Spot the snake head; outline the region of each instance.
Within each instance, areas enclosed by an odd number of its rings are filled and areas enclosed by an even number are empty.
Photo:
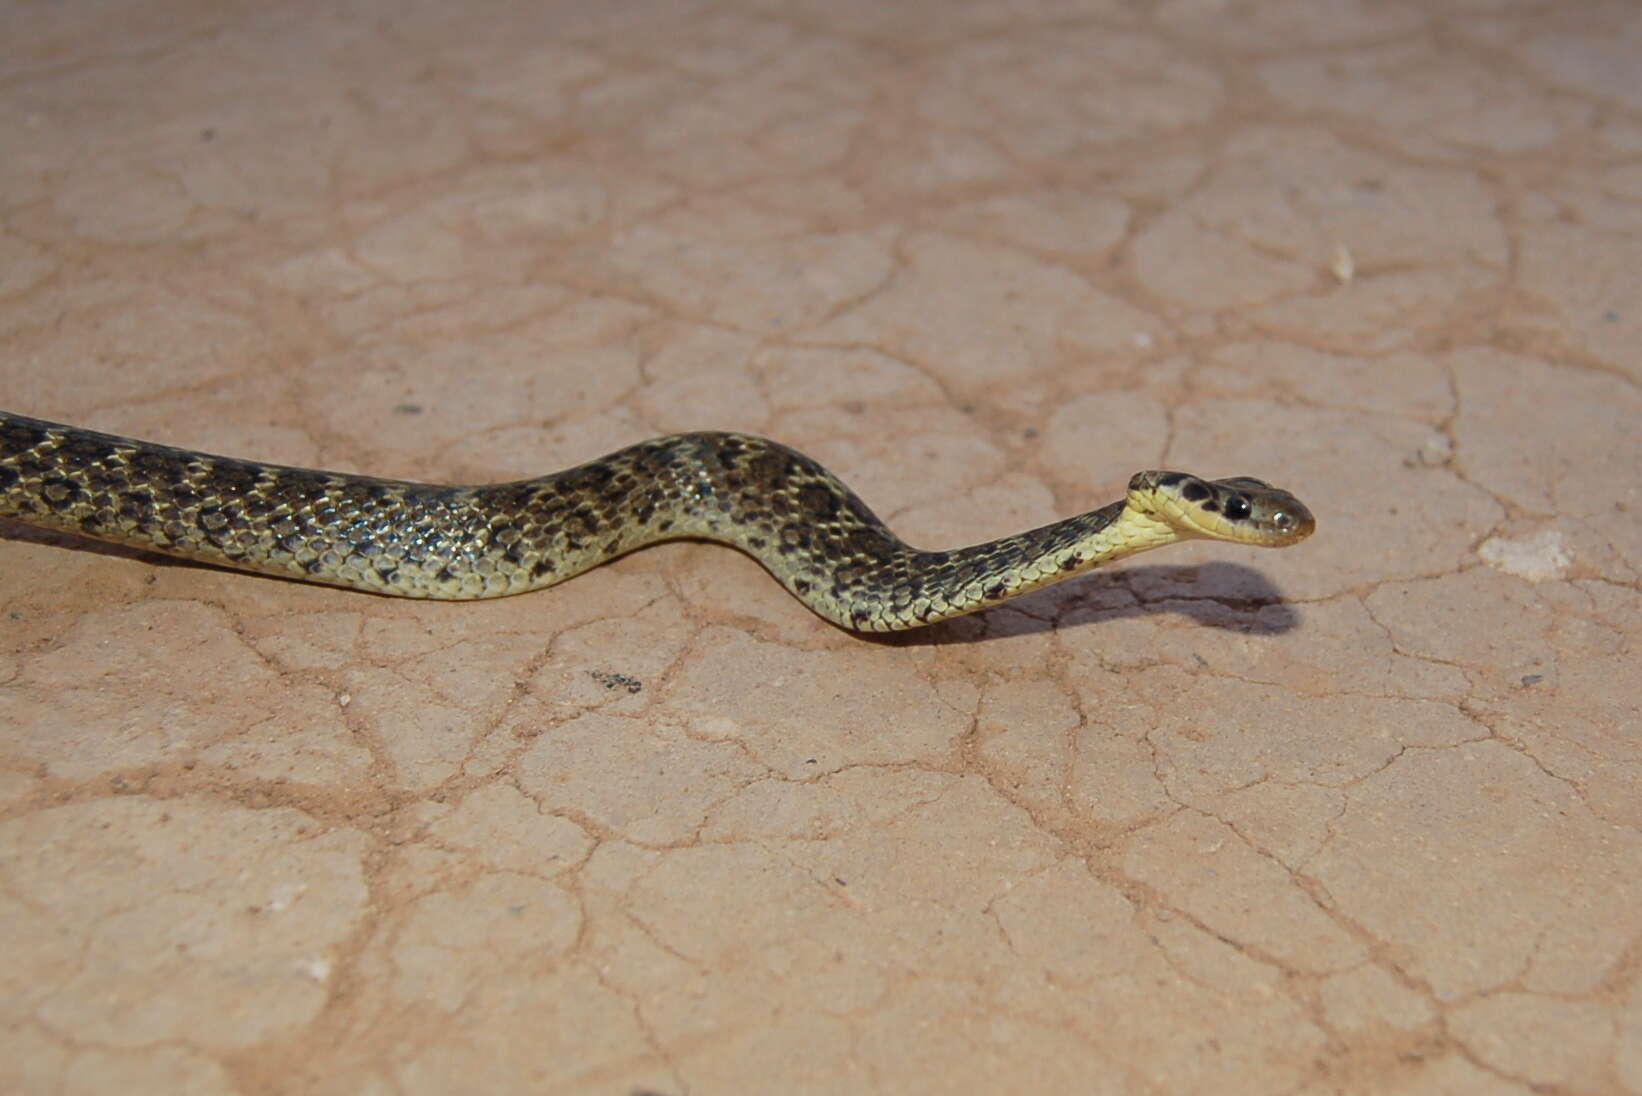
[[[1315,530],[1315,520],[1308,508],[1290,493],[1253,477],[1236,477],[1210,481],[1183,472],[1147,471],[1136,474],[1129,483],[1128,504],[1169,524],[1181,538],[1204,538],[1230,541],[1265,547],[1285,547],[1305,539]]]

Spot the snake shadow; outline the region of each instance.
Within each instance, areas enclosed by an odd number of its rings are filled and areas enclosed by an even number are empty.
[[[1279,635],[1298,628],[1299,614],[1263,572],[1240,564],[1212,562],[1198,565],[1142,565],[1093,574],[1027,594],[976,613],[905,632],[848,634],[863,641],[891,647],[935,646],[987,642],[1009,637],[1096,627],[1109,620],[1170,613],[1187,617],[1203,626],[1254,635]],[[0,539],[32,543],[143,562],[158,567],[238,573],[229,568],[167,556],[140,548],[102,542],[64,531],[46,530],[0,517]],[[265,581],[301,583],[279,575],[255,575]]]
[[[1030,593],[979,612],[906,632],[862,634],[861,638],[887,646],[935,646],[986,642],[1008,637],[1092,628],[1115,619],[1171,614],[1187,617],[1202,626],[1253,635],[1279,635],[1295,630],[1301,621],[1298,611],[1262,571],[1241,564],[1214,562],[1196,565],[1144,565],[1093,575]],[[1115,593],[1128,596],[1122,603],[1113,603]]]
[[[8,518],[0,518],[0,540],[42,545],[78,552],[144,562],[159,566],[177,566],[209,570],[230,571],[234,569],[184,559],[137,547],[97,540],[68,531],[38,527]]]
[[[304,585],[298,580],[281,576],[240,571],[229,567],[171,556],[139,547],[97,540],[64,530],[47,529],[0,517],[0,541],[35,544],[76,552],[140,562],[156,568],[176,568],[243,575],[255,578]]]

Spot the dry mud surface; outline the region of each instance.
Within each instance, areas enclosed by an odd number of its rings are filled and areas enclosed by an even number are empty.
[[[743,556],[699,543],[652,548],[544,594],[480,605],[421,605],[198,568],[0,526],[0,1090],[23,1093],[1501,1093],[1642,1093],[1642,598],[1642,12],[1633,3],[1101,2],[123,3],[6,4],[0,75],[0,407],[216,452],[410,478],[471,482],[547,472],[663,431],[722,428],[773,435],[826,461],[914,544],[966,544],[1106,503],[1140,467],[1261,476],[1296,490],[1318,513],[1318,535],[1282,554],[1208,544],[1173,549],[893,643],[856,639],[813,618]]]

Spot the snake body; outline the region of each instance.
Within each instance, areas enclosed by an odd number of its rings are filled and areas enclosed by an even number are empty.
[[[1309,536],[1315,525],[1309,510],[1288,492],[1247,477],[1210,481],[1178,472],[1148,471],[1134,475],[1124,500],[1043,527],[956,551],[919,551],[897,538],[852,491],[816,461],[777,442],[744,434],[699,432],[649,439],[578,467],[534,479],[478,486],[431,485],[275,465],[210,455],[0,412],[0,517],[210,564],[396,596],[465,600],[511,595],[554,585],[624,553],[658,541],[687,538],[721,542],[752,555],[801,601],[833,624],[859,631],[900,631],[965,614],[1143,550],[1198,536],[1280,548]]]

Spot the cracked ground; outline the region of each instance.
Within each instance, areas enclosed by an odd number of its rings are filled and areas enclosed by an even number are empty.
[[[956,547],[1106,504],[1143,467],[1258,476],[1295,490],[1318,514],[1317,536],[1287,552],[1187,544],[904,638],[865,641],[819,622],[744,556],[701,543],[654,547],[539,595],[472,605],[410,603],[211,570],[0,524],[0,1091],[56,1094],[521,1092],[1642,1093],[1642,514],[1642,14],[1631,2],[864,2],[765,0],[450,5],[7,3],[0,117],[0,407],[233,456],[455,483],[533,476],[665,431],[732,428],[775,437],[823,459],[913,544]]]

